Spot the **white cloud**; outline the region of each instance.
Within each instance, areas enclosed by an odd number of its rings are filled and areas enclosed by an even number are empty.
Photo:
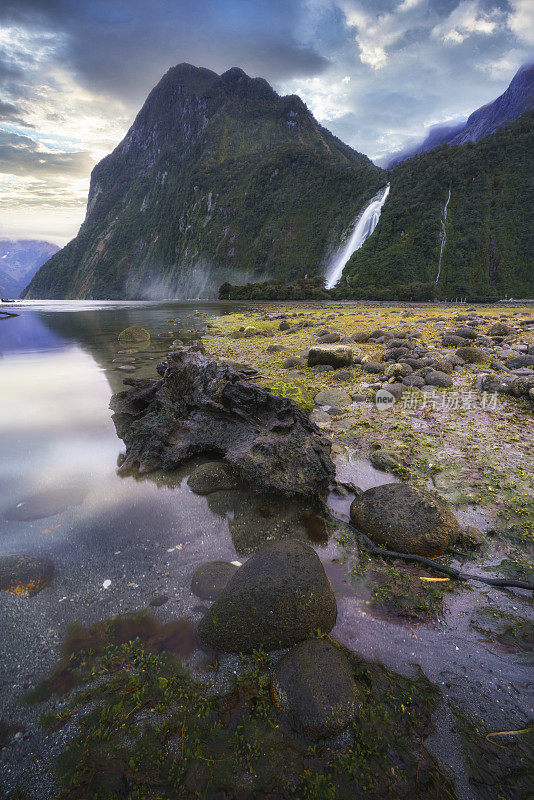
[[[449,15],[446,19],[432,28],[432,34],[435,38],[440,39],[447,44],[460,44],[472,34],[489,35],[495,32],[502,17],[502,12],[496,8],[488,12],[482,11],[479,6],[477,0],[463,0]]]
[[[509,0],[511,8],[507,23],[510,30],[522,41],[530,45],[534,45],[534,5],[533,0]]]

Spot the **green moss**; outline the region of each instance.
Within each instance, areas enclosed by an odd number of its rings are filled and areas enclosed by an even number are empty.
[[[77,725],[56,765],[64,800],[111,800],[119,796],[147,800],[178,797],[188,800],[250,796],[282,800],[294,798],[353,800],[355,781],[370,800],[391,796],[454,798],[452,787],[421,743],[432,728],[432,714],[440,694],[421,674],[413,681],[394,674],[377,665],[366,663],[347,652],[362,702],[344,745],[305,740],[282,726],[270,696],[271,657],[260,650],[242,659],[232,686],[222,694],[214,693],[209,685],[194,680],[190,673],[171,653],[151,651],[138,639],[120,644],[107,644],[101,651],[79,651],[79,660],[69,668],[76,670],[78,689],[70,694],[68,709]]]

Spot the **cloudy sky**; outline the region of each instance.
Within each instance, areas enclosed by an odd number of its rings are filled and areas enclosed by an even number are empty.
[[[521,64],[534,60],[534,0],[0,0],[0,236],[45,238],[62,245],[75,234],[83,218],[91,167],[121,140],[150,89],[170,66],[185,61],[221,72],[238,65],[251,75],[266,77],[280,93],[299,93],[320,121],[342,139],[375,160],[420,140],[429,125],[466,118],[471,111],[502,93]]]

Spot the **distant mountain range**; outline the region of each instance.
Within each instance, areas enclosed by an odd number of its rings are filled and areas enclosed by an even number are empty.
[[[0,239],[0,295],[5,298],[17,298],[43,264],[60,249],[57,245],[42,240],[16,240]]]
[[[476,142],[493,133],[502,126],[514,121],[527,112],[534,110],[534,63],[522,67],[515,75],[506,91],[494,101],[483,106],[471,114],[465,123],[451,126],[436,126],[432,128],[423,142],[418,146],[393,156],[387,163],[387,168],[391,168],[396,164],[412,157],[429,151],[442,144],[459,145],[469,142]]]
[[[280,97],[262,78],[250,78],[236,67],[221,75],[183,63],[169,71],[150,94],[122,143],[93,169],[86,218],[76,238],[44,264],[25,290],[26,297],[135,299],[173,297],[215,297],[221,284],[281,279],[287,284],[300,279],[324,276],[328,262],[366,205],[389,181],[391,189],[375,231],[348,262],[334,295],[342,297],[372,296],[375,289],[403,285],[402,296],[411,296],[411,284],[431,284],[444,298],[471,297],[534,296],[534,237],[532,230],[534,179],[531,156],[534,151],[533,66],[520,70],[502,97],[472,114],[461,130],[432,131],[431,150],[396,164],[389,172],[381,169],[320,126],[298,96]],[[450,146],[440,148],[445,134]]]

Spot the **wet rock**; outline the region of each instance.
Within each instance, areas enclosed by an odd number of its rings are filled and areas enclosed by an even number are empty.
[[[229,465],[220,461],[209,462],[199,465],[189,476],[187,482],[190,488],[197,494],[207,494],[222,490],[229,490],[237,488],[240,482],[235,470]]]
[[[457,541],[457,545],[462,548],[471,549],[479,549],[484,543],[484,537],[480,530],[474,526],[469,525],[461,529]]]
[[[260,647],[270,650],[284,648],[315,635],[318,630],[329,632],[335,624],[337,613],[336,601],[322,564],[312,547],[302,542],[291,540],[270,544],[255,553],[236,573],[200,623],[199,634],[202,642],[224,652],[249,652]]]
[[[396,453],[391,450],[381,448],[376,450],[371,451],[369,458],[372,465],[377,469],[386,472],[391,472],[400,466],[400,462]]]
[[[453,385],[452,379],[450,375],[444,372],[437,370],[431,370],[425,374],[425,380],[427,385],[436,386],[441,388],[445,388],[449,387]]]
[[[150,600],[149,605],[151,607],[160,607],[168,602],[169,598],[167,594],[162,594],[156,596]]]
[[[314,398],[314,403],[319,406],[326,406],[328,405],[337,406],[341,408],[347,407],[352,402],[349,394],[342,390],[337,388],[332,387],[321,390]]]
[[[509,326],[504,323],[500,322],[496,322],[489,328],[488,332],[488,336],[495,337],[505,337],[512,334],[515,330],[510,326]]]
[[[344,345],[321,345],[310,348],[308,356],[308,366],[312,367],[316,365],[323,364],[329,365],[335,368],[340,368],[350,366],[353,356],[353,352],[351,348]]]
[[[238,566],[224,561],[212,561],[201,565],[196,569],[192,577],[191,584],[191,590],[194,595],[204,600],[214,600],[218,598],[226,587],[228,583],[239,568]]]
[[[158,366],[162,380],[130,379],[124,381],[130,388],[113,396],[110,405],[114,411],[113,418],[118,435],[126,444],[126,456],[120,470],[123,474],[137,468],[142,474],[156,469],[173,470],[193,457],[218,455],[235,468],[239,476],[258,489],[274,491],[287,495],[314,496],[327,489],[335,471],[330,456],[331,444],[310,421],[307,415],[291,399],[276,395],[245,380],[229,365],[209,359],[195,348],[186,352],[170,353],[167,362]]]
[[[5,518],[9,520],[28,521],[47,518],[62,512],[67,508],[82,503],[88,492],[80,486],[67,486],[61,488],[46,490],[23,498],[5,511]]]
[[[383,370],[383,365],[373,360],[369,360],[362,363],[362,368],[366,373],[373,374],[380,374]]]
[[[357,714],[358,694],[352,671],[347,659],[341,649],[322,639],[312,639],[296,645],[279,661],[273,672],[271,686],[271,693],[274,704],[288,723],[307,736],[317,738],[335,735],[344,729]]]
[[[145,350],[150,346],[151,340],[150,333],[145,328],[138,326],[131,326],[119,333],[117,338],[122,347],[128,347],[135,346],[137,350]]]
[[[335,343],[340,341],[341,337],[339,333],[329,333],[322,336],[319,336],[316,340],[318,344],[330,344]]]
[[[491,355],[490,351],[482,347],[477,347],[468,346],[464,347],[460,347],[456,352],[457,356],[463,359],[467,363],[483,363],[491,361]]]
[[[296,367],[301,367],[305,365],[302,359],[298,357],[291,356],[287,358],[284,362],[282,366],[285,369],[292,369]]]
[[[434,557],[441,555],[456,539],[459,533],[460,526],[445,500],[431,492],[403,484],[386,484],[369,489],[353,501],[350,511],[353,522],[376,542],[396,551]]]
[[[516,369],[526,367],[534,367],[534,355],[522,354],[524,355],[518,355],[508,359],[505,364],[508,369]]]
[[[54,571],[53,563],[48,559],[34,554],[17,554],[0,557],[0,591],[20,596],[33,596],[50,584]]]

